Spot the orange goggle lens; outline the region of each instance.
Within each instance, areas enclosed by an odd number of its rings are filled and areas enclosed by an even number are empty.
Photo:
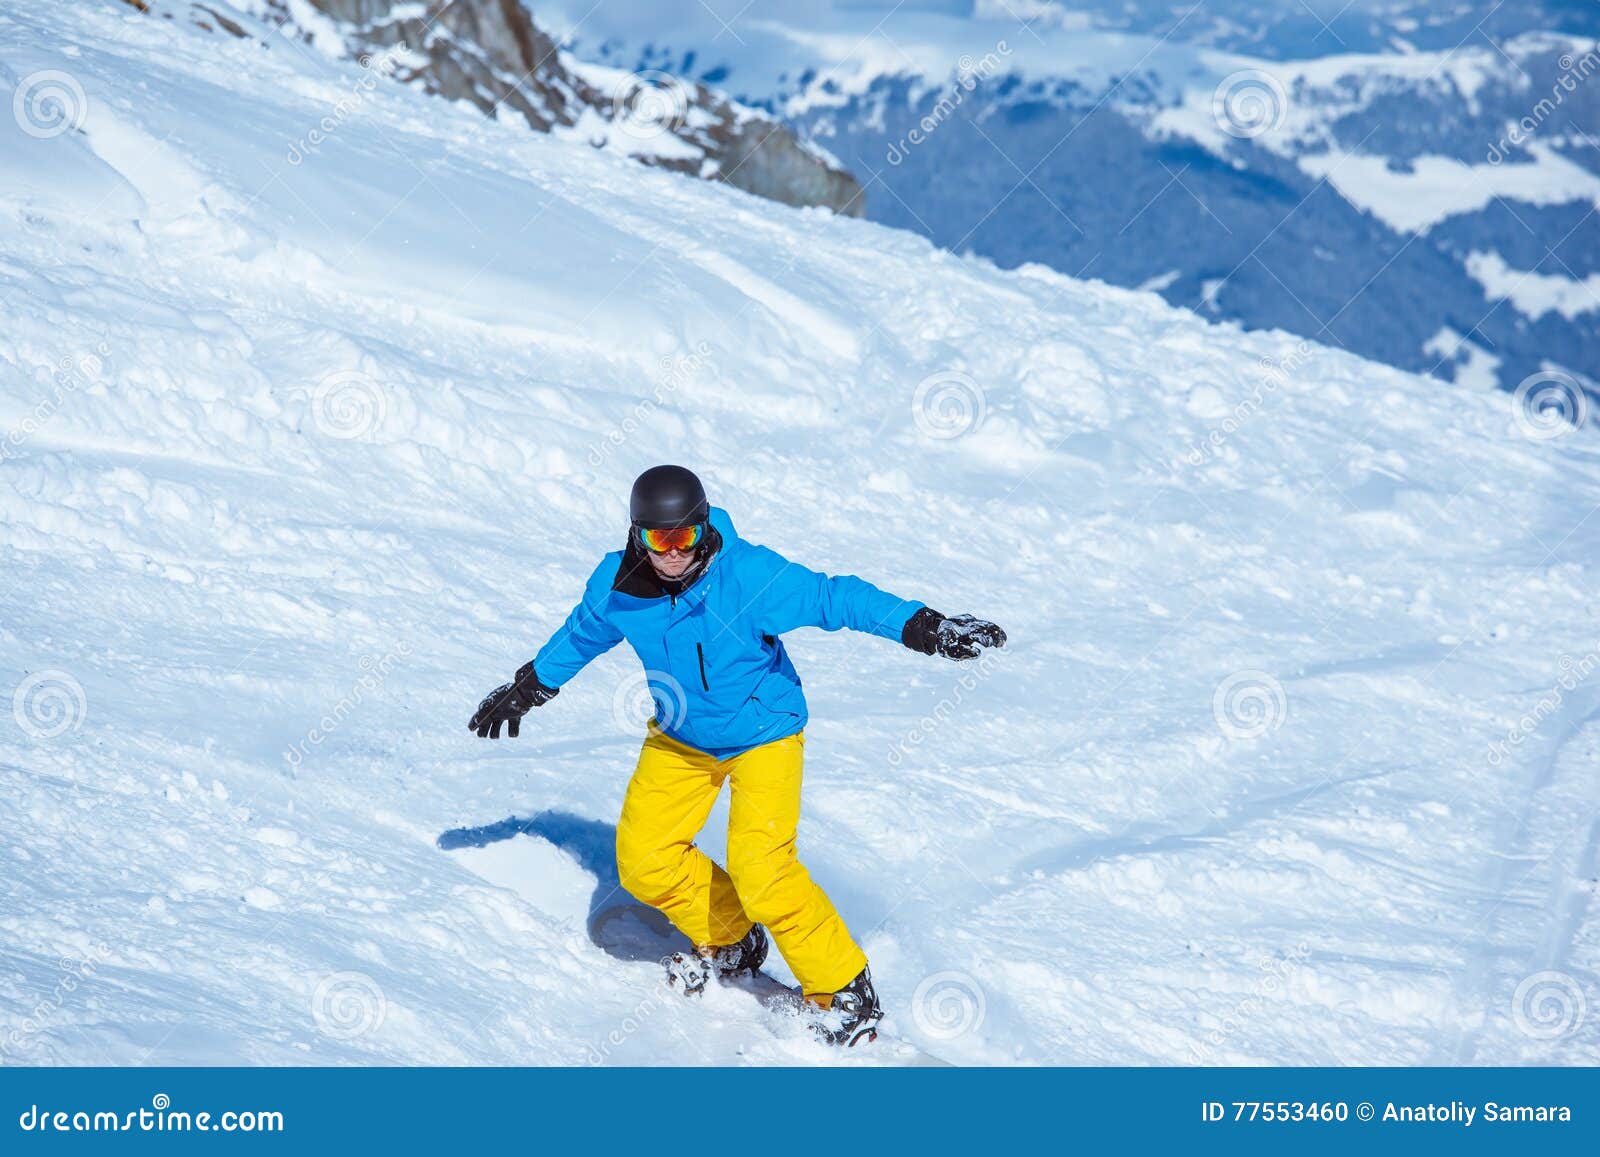
[[[662,529],[639,528],[638,533],[641,543],[650,551],[656,553],[665,553],[672,550],[687,551],[693,549],[701,541],[703,528],[699,525]]]

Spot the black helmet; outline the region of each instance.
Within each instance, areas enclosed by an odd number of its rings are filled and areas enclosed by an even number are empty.
[[[648,469],[635,480],[630,497],[630,520],[634,526],[649,529],[663,529],[701,524],[708,520],[709,506],[703,486],[696,475],[684,467],[673,465],[660,465]]]

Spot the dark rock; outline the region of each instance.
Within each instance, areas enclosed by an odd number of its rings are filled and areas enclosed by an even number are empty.
[[[538,27],[520,0],[430,0],[424,8],[404,0],[309,0],[316,8],[341,25],[348,46],[355,55],[405,46],[420,63],[400,67],[393,75],[447,99],[469,101],[489,116],[510,109],[537,131],[572,128],[590,109],[620,131],[610,134],[643,163],[727,183],[757,196],[795,206],[820,206],[855,217],[864,213],[863,188],[854,176],[800,140],[790,128],[704,85],[658,74],[622,77],[609,91],[589,81],[563,58],[556,43]],[[272,0],[285,24],[293,23],[287,9]]]

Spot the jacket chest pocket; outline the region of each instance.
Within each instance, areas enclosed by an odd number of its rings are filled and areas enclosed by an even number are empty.
[[[713,647],[706,642],[706,635],[697,615],[671,624],[663,640],[669,673],[687,690],[698,688],[703,692],[709,692],[715,685],[715,673],[712,658]]]

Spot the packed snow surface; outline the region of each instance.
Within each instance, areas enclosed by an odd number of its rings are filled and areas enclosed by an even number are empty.
[[[1274,334],[1244,335],[1136,294],[1028,268],[1007,274],[864,222],[780,207],[487,119],[395,86],[353,90],[360,71],[285,38],[268,49],[107,4],[13,0],[1,12],[0,130],[0,676],[14,708],[0,733],[0,1056],[18,1063],[894,1063],[887,1051],[830,1052],[732,990],[691,1005],[665,997],[650,952],[619,950],[611,832],[642,731],[642,678],[625,647],[602,658],[527,721],[517,742],[476,740],[466,716],[553,631],[600,554],[621,544],[630,478],[660,460],[696,467],[744,534],[815,568],[860,574],[903,596],[999,619],[1012,642],[995,660],[963,668],[868,637],[799,632],[788,640],[812,702],[802,855],[859,935],[898,1035],[954,1063],[1595,1063],[1599,1061],[1600,629],[1594,609],[1600,470],[1592,435],[1490,390],[1455,389]],[[703,844],[719,854],[719,809]]]

